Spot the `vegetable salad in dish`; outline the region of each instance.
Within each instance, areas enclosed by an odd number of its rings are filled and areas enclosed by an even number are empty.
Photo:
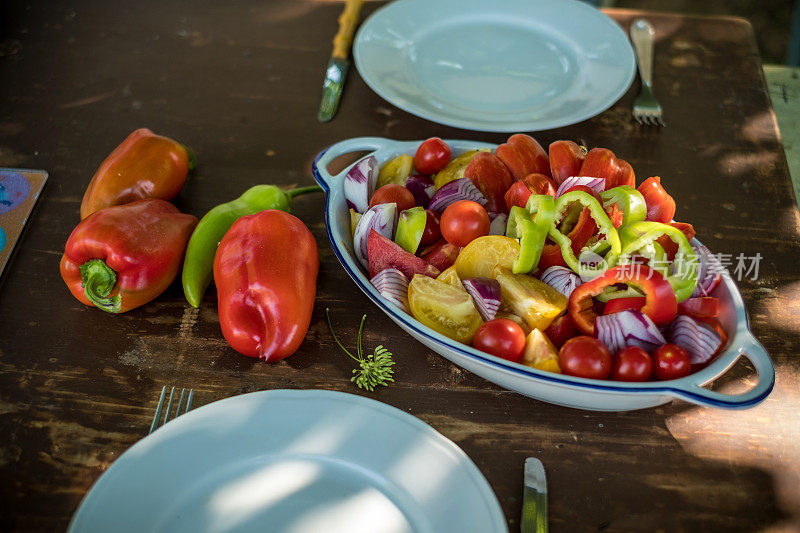
[[[551,143],[547,151],[530,135],[516,134],[494,150],[482,149],[456,154],[439,137],[422,141],[414,154],[402,154],[381,163],[372,154],[353,164],[344,179],[344,193],[349,206],[354,255],[384,298],[426,326],[447,337],[493,355],[541,370],[588,378],[627,381],[669,380],[684,377],[705,366],[724,348],[727,338],[717,319],[718,300],[711,294],[721,280],[719,265],[706,247],[690,243],[695,233],[691,224],[673,221],[677,206],[657,177],[649,177],[637,186],[632,166],[605,148],[586,148],[566,139]]]

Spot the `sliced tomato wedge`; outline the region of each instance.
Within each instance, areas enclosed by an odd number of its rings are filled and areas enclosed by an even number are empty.
[[[678,313],[697,318],[712,318],[717,316],[719,307],[719,302],[718,298],[712,297],[694,297],[683,301],[678,304]]]
[[[647,211],[646,220],[664,223],[669,223],[674,217],[676,210],[676,204],[674,200],[666,191],[660,183],[660,177],[657,176],[648,178],[636,189],[641,193],[645,200]]]

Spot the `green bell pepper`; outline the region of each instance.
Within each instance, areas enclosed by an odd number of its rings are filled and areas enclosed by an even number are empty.
[[[639,191],[632,187],[627,185],[622,185],[603,191],[600,195],[603,207],[607,208],[614,204],[623,212],[623,218],[622,225],[645,220],[647,213],[646,203],[643,196]]]
[[[182,274],[182,283],[186,299],[195,308],[199,307],[204,293],[212,279],[213,263],[217,248],[222,238],[235,221],[244,216],[251,215],[263,210],[274,209],[290,212],[290,202],[294,197],[313,192],[323,191],[319,186],[310,186],[284,191],[273,185],[257,185],[250,188],[237,199],[214,207],[201,219],[191,236],[187,247]]]
[[[695,288],[697,281],[698,259],[686,236],[678,229],[666,224],[650,221],[639,221],[620,227],[620,235],[622,242],[622,257],[626,262],[634,255],[639,255],[648,259],[651,267],[663,275],[671,285],[675,292],[678,303],[690,297]],[[678,246],[678,250],[672,263],[668,262],[663,248],[654,241],[664,234]]]
[[[520,252],[511,268],[514,274],[529,273],[538,265],[545,242],[554,218],[554,199],[548,195],[530,195],[525,209],[513,205],[510,211],[506,231],[506,236],[520,240]]]
[[[599,234],[605,236],[605,240],[596,240],[588,249],[596,253],[608,247],[605,257],[597,266],[588,266],[580,262],[573,252],[570,238],[561,231],[557,223],[552,224],[549,231],[549,237],[559,245],[565,262],[575,272],[587,277],[599,275],[607,269],[615,265],[621,252],[621,242],[616,229],[601,205],[592,195],[582,191],[572,191],[564,194],[555,200],[555,221],[560,220],[575,203],[582,208],[588,208],[590,214],[598,228]]]

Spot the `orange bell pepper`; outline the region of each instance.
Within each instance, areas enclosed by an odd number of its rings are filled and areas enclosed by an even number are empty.
[[[317,244],[308,228],[297,218],[281,210],[264,210],[252,215],[239,218],[226,233],[218,246],[214,262],[213,275],[217,288],[220,326],[224,337],[233,349],[244,355],[274,362],[293,354],[301,344],[309,327],[314,304],[316,283],[320,260]]]
[[[102,163],[95,173],[84,195],[80,209],[81,220],[99,210],[107,207],[124,204],[146,198],[158,198],[169,201],[178,194],[185,183],[189,170],[195,167],[196,161],[192,153],[183,145],[169,138],[157,135],[148,129],[142,127],[130,134]]]
[[[80,222],[69,237],[60,264],[60,272],[71,293],[82,303],[113,313],[125,312],[149,302],[162,293],[174,280],[181,266],[188,241],[198,221],[196,217],[182,213],[172,204],[160,199],[145,199],[119,206],[115,206],[100,210]]]

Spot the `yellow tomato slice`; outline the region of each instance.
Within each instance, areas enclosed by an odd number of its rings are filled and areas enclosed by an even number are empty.
[[[426,326],[452,339],[466,344],[470,344],[475,333],[483,323],[482,319],[474,304],[470,295],[463,289],[421,274],[416,274],[412,279],[409,285],[408,294],[409,306],[413,317]]]
[[[413,169],[413,157],[407,154],[402,154],[383,165],[379,171],[379,175],[376,188],[379,188],[387,184],[397,184],[402,186],[406,186],[406,181]]]
[[[557,373],[562,373],[558,361],[558,351],[552,343],[543,332],[538,329],[533,329],[527,337],[525,351],[523,355],[522,363],[537,369]]]
[[[511,269],[520,251],[520,245],[517,240],[504,236],[490,235],[475,239],[462,249],[457,258],[454,265],[458,275],[462,280],[477,277],[493,278],[494,269],[499,266]]]
[[[548,285],[533,277],[525,274],[515,274],[507,268],[500,266],[495,271],[493,277],[500,283],[502,302],[510,308],[513,313],[521,317],[531,329],[545,330],[554,319],[565,311],[567,306],[567,298],[562,294]]]
[[[454,265],[449,267],[440,274],[436,279],[437,281],[441,281],[448,284],[458,288],[463,288],[462,282],[457,273]]]
[[[443,169],[434,176],[434,184],[436,191],[447,183],[464,177],[464,172],[474,156],[481,151],[491,151],[488,149],[481,149],[477,150],[471,150],[466,152],[451,160],[444,169]]]

